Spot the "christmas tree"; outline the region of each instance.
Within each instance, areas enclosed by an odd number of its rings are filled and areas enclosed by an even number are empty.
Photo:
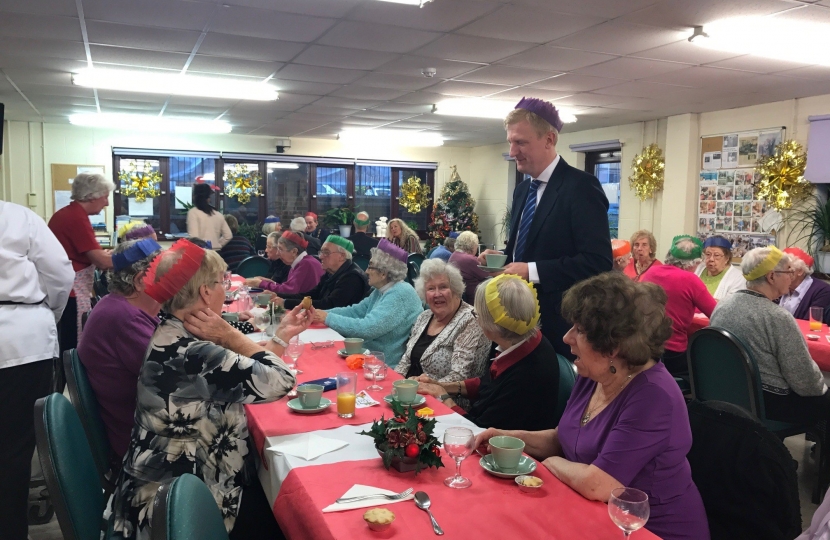
[[[451,166],[452,172],[449,180],[443,188],[439,197],[434,206],[429,227],[429,233],[428,248],[434,247],[441,244],[451,231],[461,232],[470,230],[480,236],[478,225],[478,216],[474,213],[475,200],[470,194],[468,187],[461,179],[455,166]]]

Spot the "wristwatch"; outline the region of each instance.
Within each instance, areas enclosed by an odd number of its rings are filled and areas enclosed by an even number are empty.
[[[273,342],[287,349],[288,348],[288,344],[283,340],[277,336],[275,335],[272,339]]]
[[[445,394],[440,395],[438,398],[438,400],[442,402],[442,403],[448,399],[452,398],[451,397],[450,395],[445,393]]]

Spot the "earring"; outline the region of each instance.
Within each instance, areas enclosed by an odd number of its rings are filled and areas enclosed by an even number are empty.
[[[613,362],[612,360],[610,367],[609,366],[609,370],[612,374],[616,374],[617,370],[615,366],[614,367]]]

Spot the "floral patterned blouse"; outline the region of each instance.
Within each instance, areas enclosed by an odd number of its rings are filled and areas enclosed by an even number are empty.
[[[200,477],[211,491],[222,513],[227,531],[232,530],[238,512],[244,487],[256,481],[255,451],[249,441],[246,415],[242,404],[271,402],[283,397],[295,384],[294,377],[279,357],[269,352],[261,352],[247,358],[210,342],[201,341],[185,330],[181,321],[172,317],[160,325],[155,332],[139,375],[135,424],[113,499],[114,529],[115,537],[149,540],[153,498],[161,482],[189,473]]]

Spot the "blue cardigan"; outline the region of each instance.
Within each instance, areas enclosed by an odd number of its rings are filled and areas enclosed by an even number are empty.
[[[391,367],[395,367],[405,352],[405,348],[411,329],[417,318],[424,310],[422,302],[412,286],[405,282],[398,282],[384,293],[374,288],[369,296],[357,304],[346,307],[333,308],[327,312],[325,324],[346,337],[363,338],[365,347],[371,350],[378,350],[384,352],[386,363]]]

